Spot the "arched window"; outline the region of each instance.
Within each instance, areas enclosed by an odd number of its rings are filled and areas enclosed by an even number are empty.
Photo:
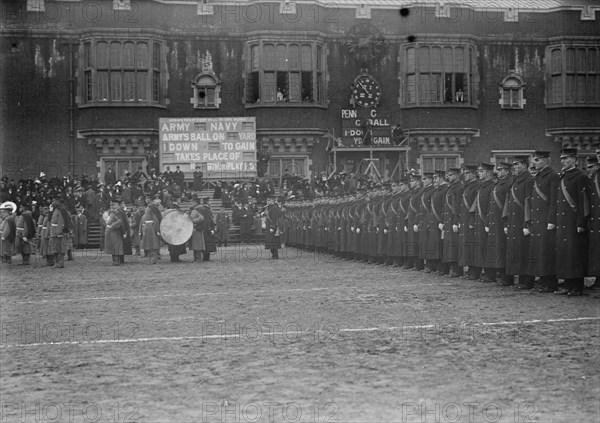
[[[523,109],[523,107],[526,102],[523,95],[523,92],[525,84],[521,76],[513,72],[511,72],[502,79],[500,86],[500,98],[499,102],[502,109]]]
[[[219,108],[221,100],[220,97],[220,81],[213,72],[204,72],[197,74],[192,82],[193,96],[190,101],[196,109],[215,108]]]

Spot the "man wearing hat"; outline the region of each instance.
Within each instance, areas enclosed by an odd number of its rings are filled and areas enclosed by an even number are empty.
[[[444,210],[446,194],[449,188],[445,178],[446,172],[442,170],[436,170],[434,173],[434,191],[431,198],[431,223],[428,229],[428,262],[432,262],[431,269],[435,268],[436,273],[446,276],[449,272],[449,267],[447,263],[443,261],[443,251],[444,243],[447,233],[450,228],[445,228],[445,219]]]
[[[280,220],[282,216],[282,213],[280,208],[275,201],[274,197],[269,197],[267,200],[266,219],[265,238],[265,249],[270,250],[273,259],[279,259],[278,251],[281,247],[280,236]]]
[[[536,171],[532,193],[525,212],[525,222],[530,234],[528,274],[539,278],[540,292],[554,292],[558,286],[558,281],[556,277],[556,197],[560,179],[557,172],[550,167],[550,151],[535,151],[533,155],[533,165]]]
[[[49,253],[54,254],[54,268],[64,268],[64,259],[68,249],[68,237],[72,229],[70,214],[65,208],[62,201],[62,196],[56,195],[52,203],[53,211],[50,218],[49,239]]]
[[[190,248],[193,252],[194,262],[198,263],[202,262],[204,252],[206,248],[204,237],[204,215],[202,211],[202,207],[200,205],[200,200],[196,193],[192,198],[192,208],[190,212],[190,217],[193,223],[193,232],[190,241]]]
[[[484,274],[482,278],[482,282],[493,282],[497,280],[502,284],[512,284],[507,281],[505,272],[506,264],[506,235],[504,231],[503,217],[503,213],[508,193],[512,183],[512,177],[509,176],[511,172],[511,163],[501,162],[496,164],[497,174],[497,180],[493,189],[488,199],[487,225],[485,229],[488,234],[486,249],[486,260]]]
[[[477,169],[480,182],[475,200],[471,209],[472,219],[470,224],[473,230],[473,245],[467,246],[473,249],[472,261],[469,265],[469,279],[476,280],[483,278],[482,274],[482,269],[488,264],[487,259],[488,233],[485,229],[488,225],[489,198],[494,187],[494,183],[492,179],[494,171],[494,165],[490,163],[481,163]]]
[[[564,148],[561,152],[561,165],[560,182],[557,190],[556,261],[557,270],[556,275],[558,279],[564,279],[564,286],[554,293],[558,295],[564,295],[577,296],[582,295],[584,286],[584,279],[588,271],[588,222],[590,209],[591,185],[587,175],[576,167],[577,159],[577,149],[571,148]]]
[[[204,235],[205,249],[203,253],[203,261],[210,261],[210,254],[217,251],[216,245],[215,230],[215,221],[210,205],[210,197],[204,197],[202,201],[202,205],[200,208],[201,213],[203,214],[204,220]]]
[[[528,172],[530,156],[515,156],[513,166],[514,179],[509,191],[504,211],[505,220],[504,224],[505,232],[507,236],[506,258],[507,264],[506,269],[507,279],[512,276],[519,275],[519,289],[533,289],[535,280],[534,276],[530,274],[529,263],[529,252],[530,232],[526,224],[525,211],[531,198],[533,187],[533,176]]]
[[[443,245],[443,261],[449,268],[449,276],[452,278],[462,276],[463,270],[458,266],[459,244],[459,236],[460,210],[462,195],[464,191],[464,186],[460,181],[460,168],[456,167],[450,167],[446,170],[449,182],[448,188],[444,197],[443,205],[444,209],[444,217],[443,228],[444,232]]]
[[[436,271],[434,260],[431,258],[431,254],[435,254],[435,246],[431,240],[436,236],[431,233],[434,225],[437,230],[437,225],[431,211],[431,199],[435,190],[433,183],[434,176],[434,172],[424,172],[423,177],[423,189],[420,201],[417,223],[413,229],[419,234],[419,259],[425,263],[424,272],[429,273]],[[433,253],[428,253],[433,248]]]
[[[411,172],[409,176],[410,180],[410,194],[407,201],[408,205],[405,221],[403,223],[403,229],[406,241],[402,251],[402,255],[406,259],[402,269],[409,270],[413,269],[419,271],[424,268],[423,262],[419,258],[419,251],[420,249],[418,228],[419,216],[419,210],[423,188],[422,187],[422,179],[421,175],[415,172]]]
[[[590,177],[591,184],[589,234],[589,257],[588,276],[595,276],[596,280],[596,286],[600,281],[600,260],[597,259],[600,257],[600,165],[597,163],[600,162],[600,149],[596,149],[596,163]]]
[[[121,258],[123,255],[123,233],[124,223],[121,217],[119,201],[115,199],[110,202],[110,208],[109,217],[106,223],[104,242],[104,252],[112,256],[112,265],[117,266],[122,263]]]
[[[22,203],[19,207],[21,215],[16,217],[16,250],[22,254],[22,265],[30,265],[30,255],[35,254],[36,246],[34,242],[36,230],[36,226],[32,214],[31,210],[29,205]]]
[[[474,262],[474,253],[477,246],[475,239],[474,229],[471,220],[471,214],[470,210],[474,207],[475,201],[480,183],[478,179],[478,164],[464,164],[462,168],[462,175],[464,190],[460,199],[460,204],[458,228],[458,272],[462,273],[465,266],[469,266],[467,278],[476,279],[479,277],[474,275],[475,268],[472,266]]]
[[[0,204],[0,217],[1,221],[0,226],[0,236],[1,240],[0,245],[0,255],[2,258],[2,263],[11,264],[12,262],[12,256],[15,255],[16,225],[14,214],[17,208],[16,204],[10,201]]]

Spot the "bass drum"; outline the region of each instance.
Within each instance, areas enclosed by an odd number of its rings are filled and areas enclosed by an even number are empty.
[[[187,242],[193,234],[193,223],[190,217],[184,211],[173,209],[168,209],[162,212],[162,220],[160,226],[161,235],[165,242],[171,245],[181,245]]]

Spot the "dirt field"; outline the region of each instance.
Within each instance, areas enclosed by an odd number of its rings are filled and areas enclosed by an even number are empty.
[[[459,279],[450,279],[389,267],[355,263],[285,248],[281,260],[272,261],[260,246],[242,250],[235,246],[213,253],[212,262],[195,264],[189,252],[182,263],[170,263],[165,248],[160,263],[149,267],[141,257],[128,257],[124,266],[111,267],[109,257],[81,251],[62,269],[14,265],[1,267],[1,312],[2,334],[0,368],[1,422],[63,421],[68,422],[314,422],[598,422],[600,418],[600,301],[591,296],[573,298],[523,291]]]

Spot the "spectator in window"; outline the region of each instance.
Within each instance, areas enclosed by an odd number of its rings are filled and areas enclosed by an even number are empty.
[[[455,97],[455,101],[458,102],[463,102],[464,100],[464,94],[462,89],[460,87],[456,92]]]

